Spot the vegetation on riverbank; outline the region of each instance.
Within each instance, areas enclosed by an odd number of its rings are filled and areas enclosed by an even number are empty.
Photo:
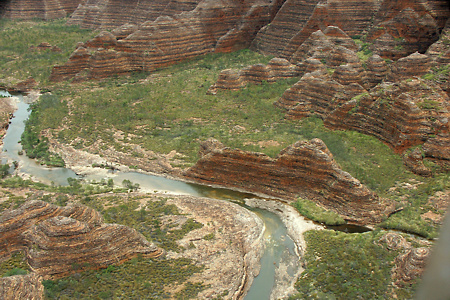
[[[135,74],[125,77],[108,78],[102,81],[68,85],[64,83],[53,86],[51,95],[44,95],[43,102],[59,100],[57,105],[41,105],[36,116],[36,132],[46,132],[63,143],[95,153],[110,149],[129,155],[140,155],[133,150],[134,144],[157,153],[168,153],[173,150],[181,154],[182,167],[188,167],[198,160],[199,141],[214,137],[230,147],[259,152],[275,157],[280,150],[299,140],[317,138],[322,139],[333,154],[335,159],[343,169],[383,197],[398,199],[388,190],[400,182],[417,180],[429,185],[436,183],[434,178],[420,178],[406,169],[401,157],[376,138],[351,131],[332,131],[324,127],[322,120],[316,116],[299,121],[285,120],[283,111],[272,105],[296,79],[283,80],[273,84],[250,85],[240,91],[226,91],[213,95],[207,95],[207,89],[216,80],[220,70],[227,68],[239,68],[259,62],[265,63],[270,59],[248,50],[227,54],[211,54],[167,68],[151,74]],[[425,212],[420,205],[426,200],[401,202],[406,211],[393,216],[403,220],[383,223],[385,227],[403,229],[429,237],[434,237],[437,225],[419,216]],[[433,189],[429,189],[423,194],[431,197]],[[413,218],[415,226],[408,225]],[[318,222],[326,222],[319,218]]]
[[[341,232],[325,230],[315,231],[307,231],[304,236],[307,243],[307,253],[305,257],[306,268],[300,277],[296,285],[298,294],[289,299],[393,299],[395,294],[402,299],[410,299],[413,295],[415,284],[408,285],[403,288],[394,287],[391,282],[391,271],[394,259],[400,251],[389,250],[379,241],[384,232],[374,231],[361,234],[346,234]]]
[[[23,80],[32,75],[52,92],[43,95],[35,107],[23,141],[25,147],[32,145],[28,152],[46,153],[45,133],[77,148],[95,153],[108,149],[134,155],[133,148],[135,144],[158,153],[168,153],[173,150],[184,155],[184,167],[192,165],[198,158],[199,141],[214,137],[230,147],[262,152],[274,157],[285,147],[301,139],[319,138],[324,141],[341,167],[383,197],[393,199],[403,209],[383,222],[381,227],[405,230],[430,238],[436,237],[439,223],[421,217],[429,211],[441,216],[445,212],[435,208],[427,199],[436,193],[450,188],[449,174],[439,174],[431,178],[418,177],[406,169],[400,156],[376,138],[350,131],[330,131],[317,116],[300,121],[284,120],[284,112],[272,105],[297,79],[284,80],[273,84],[250,85],[240,91],[227,91],[208,96],[207,91],[223,68],[239,68],[256,63],[267,63],[270,58],[245,50],[228,54],[211,54],[161,70],[152,74],[135,74],[125,77],[115,77],[96,82],[70,84],[66,82],[52,85],[47,81],[52,65],[65,62],[77,42],[87,39],[95,33],[64,26],[64,21],[34,22],[29,32],[25,32],[29,23],[1,21],[0,44],[0,61],[5,67],[0,82],[8,76]],[[308,267],[297,287],[300,293],[311,298],[341,296],[347,298],[381,298],[388,293],[390,262],[394,254],[375,243],[379,237],[377,232],[354,235],[316,231],[307,234]],[[45,187],[50,190],[77,196],[79,201],[100,210],[108,221],[127,225],[135,228],[167,250],[180,251],[174,238],[202,225],[188,219],[178,227],[160,227],[160,216],[177,215],[162,199],[151,204],[147,202],[144,210],[139,209],[138,199],[115,203],[114,197],[100,200],[92,195],[100,191],[117,191],[106,183],[86,186],[74,180],[68,187]],[[67,292],[66,297],[83,297],[88,290],[95,297],[120,297],[121,290],[112,290],[105,295],[94,286],[103,284],[115,286],[120,281],[136,281],[135,290],[155,293],[154,287],[166,283],[163,274],[148,286],[140,279],[151,275],[133,272],[138,269],[131,263],[122,273],[122,267],[114,266],[108,271],[90,272],[57,281],[46,282],[47,297],[57,297]],[[304,214],[320,222],[335,222],[335,216],[324,214],[311,203],[303,203],[297,207]],[[54,53],[49,50],[28,53],[29,46],[47,42],[63,49],[63,53]],[[3,181],[2,186],[24,186],[27,181],[11,179]],[[186,292],[203,288],[201,283],[185,284]],[[161,269],[172,271],[176,269],[177,262],[168,261]],[[138,261],[153,268],[161,262]],[[197,266],[189,265],[186,269],[195,271]],[[68,198],[61,196],[58,201],[67,202]],[[57,158],[44,159],[54,164]],[[406,290],[403,295],[411,296],[411,290]],[[82,290],[82,284],[92,284]],[[26,200],[15,198],[14,203]]]
[[[190,299],[195,298],[198,293],[207,287],[200,282],[188,280],[191,276],[203,270],[202,266],[189,259],[184,258],[172,259],[150,259],[138,257],[119,265],[110,265],[107,269],[86,271],[56,280],[44,280],[45,294],[48,299],[107,299],[124,297],[140,299],[147,298],[165,298]],[[92,192],[88,197],[85,193],[86,189],[93,191],[97,188],[86,188],[86,184],[73,183],[66,188],[72,190],[70,194],[55,192],[44,194],[28,193],[26,197],[18,196],[6,190],[0,191],[9,199],[4,201],[0,213],[6,208],[16,208],[28,200],[36,199],[59,205],[66,205],[70,203],[79,202],[95,209],[102,214],[106,223],[115,223],[125,225],[135,229],[151,241],[167,251],[181,252],[185,250],[176,243],[189,232],[202,227],[204,225],[188,217],[180,214],[178,208],[172,204],[167,204],[167,198],[159,196],[135,195],[127,193],[101,194]],[[13,255],[10,259],[0,263],[0,276],[7,276],[23,274],[29,271],[23,254],[19,253]],[[20,180],[22,187],[27,186],[27,181],[16,179],[16,183]],[[41,186],[47,191],[56,189],[50,186]]]

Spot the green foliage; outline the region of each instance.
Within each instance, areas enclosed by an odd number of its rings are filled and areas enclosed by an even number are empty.
[[[51,69],[54,65],[65,63],[75,48],[76,44],[81,41],[86,41],[97,33],[90,30],[81,29],[77,26],[66,26],[67,19],[62,19],[44,22],[40,21],[13,21],[2,18],[0,21],[0,64],[2,67],[2,73],[0,73],[0,82],[12,77],[19,81],[24,80],[31,76],[42,85],[47,84]],[[31,46],[37,46],[43,42],[47,42],[60,48],[62,52],[54,52],[50,50],[36,51],[29,50]]]
[[[336,213],[325,209],[320,207],[313,202],[312,201],[299,198],[296,202],[293,203],[293,206],[298,210],[301,215],[306,217],[312,220],[328,225],[341,225],[346,223],[346,221]]]
[[[1,262],[0,263],[0,277],[3,277],[17,275],[23,275],[28,273],[29,269],[28,264],[27,266],[26,260],[25,253],[20,252],[16,252],[11,255],[11,258],[8,259]]]
[[[166,288],[175,284],[179,285],[183,283],[192,275],[202,270],[202,267],[193,264],[191,260],[182,258],[169,260],[155,260],[138,257],[120,265],[114,266],[110,266],[106,269],[97,271],[87,271],[76,274],[57,280],[44,280],[45,294],[47,299],[155,299],[172,298],[176,297],[182,299],[195,298],[199,292],[206,287],[200,283],[186,283],[185,287],[179,294],[175,295],[172,290]]]
[[[67,112],[67,106],[65,102],[61,102],[56,95],[49,94],[45,94],[41,96],[39,101],[31,105],[30,107],[32,111],[26,123],[25,129],[21,137],[22,148],[26,151],[27,156],[31,158],[36,159],[41,163],[51,166],[59,167],[63,167],[65,164],[61,157],[57,154],[49,151],[48,138],[39,136],[42,128],[56,128],[51,125],[61,121],[61,120]]]
[[[440,107],[440,102],[428,99],[424,99],[423,101],[417,103],[417,104],[421,109],[432,110],[438,110],[442,107]]]
[[[20,268],[15,268],[11,270],[10,270],[5,273],[3,277],[13,276],[18,275],[24,275],[28,274],[28,271]]]
[[[305,232],[305,239],[307,243],[306,269],[297,282],[296,287],[299,293],[290,299],[383,299],[388,297],[390,282],[390,271],[393,266],[392,262],[398,252],[388,250],[383,246],[377,243],[382,234],[377,231],[360,234],[348,234],[325,230]]]
[[[139,189],[140,185],[138,183],[134,184],[129,180],[126,179],[122,181],[122,185],[127,189],[131,191],[137,191]]]
[[[0,164],[0,178],[2,179],[9,175],[9,171],[10,167],[8,164]]]

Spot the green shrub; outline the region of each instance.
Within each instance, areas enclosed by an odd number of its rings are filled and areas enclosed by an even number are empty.
[[[299,198],[296,202],[293,203],[293,206],[298,210],[300,214],[312,220],[328,225],[341,225],[347,223],[344,219],[336,213],[325,209],[320,207],[313,202],[312,201]]]

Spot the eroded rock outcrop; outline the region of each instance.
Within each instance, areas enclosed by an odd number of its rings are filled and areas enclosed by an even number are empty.
[[[400,286],[410,284],[412,280],[422,275],[425,269],[427,261],[430,255],[430,250],[428,246],[414,248],[401,234],[390,232],[385,234],[381,237],[380,242],[385,244],[388,249],[401,252],[394,260],[394,266],[392,269],[391,277],[395,285]]]
[[[413,0],[393,1],[384,0],[380,1],[373,0],[361,1],[340,1],[334,0],[320,1],[287,0],[270,25],[263,27],[258,34],[253,44],[254,48],[263,53],[290,59],[312,33],[318,30],[323,30],[330,25],[337,26],[350,36],[361,36],[368,32],[367,39],[375,44],[371,50],[385,58],[397,59],[418,51],[424,53],[429,46],[439,38],[439,34],[444,26],[449,14],[449,8],[446,1],[417,1]]]
[[[0,2],[0,18],[19,19],[39,19],[48,20],[62,18],[74,12],[78,5],[86,1],[87,0],[9,0]]]
[[[214,140],[209,140],[202,148],[203,155],[197,163],[185,172],[184,177],[206,184],[220,185],[292,200],[301,197],[313,200],[317,203],[342,215],[350,221],[363,224],[379,222],[381,218],[394,210],[385,200],[380,198],[348,173],[341,170],[334,160],[332,155],[322,140],[314,139],[310,141],[298,142],[282,150],[275,159],[263,154],[228,148]]]
[[[133,1],[125,0],[94,0],[81,3],[68,21],[68,25],[78,25],[82,28],[99,28],[108,29],[127,24],[138,25],[147,21],[153,21],[160,16],[172,16],[180,13],[184,11],[190,11],[194,9],[200,1],[196,0],[185,1],[181,0],[160,0],[156,1],[150,0]]]
[[[19,275],[7,277],[0,278],[0,294],[2,300],[12,300],[21,299],[38,300],[45,299],[44,294],[44,287],[41,282],[41,276],[35,273],[31,273],[26,275]]]
[[[71,206],[61,207],[40,201],[29,201],[17,209],[3,213],[0,217],[0,258],[5,259],[13,252],[21,250],[26,251],[29,266],[38,274],[48,278],[60,277],[86,269],[95,269],[105,267],[110,264],[119,263],[141,254],[151,257],[157,257],[163,254],[161,249],[151,244],[141,235],[134,230],[125,226],[113,224],[104,224],[101,216],[97,211],[79,204]]]
[[[430,253],[429,249],[425,247],[418,248],[414,248],[407,250],[405,254],[399,255],[395,260],[396,265],[393,270],[393,275],[392,277],[396,285],[403,285],[418,277],[420,277],[424,271],[426,264],[428,258]]]
[[[248,84],[260,84],[263,82],[274,82],[278,80],[299,76],[301,72],[301,68],[294,64],[289,63],[287,60],[279,58],[273,58],[267,65],[259,64],[250,66],[238,71],[238,70],[227,69],[222,71],[219,75],[217,82],[211,86],[208,92],[214,94],[219,90],[237,90]]]
[[[23,233],[28,247],[27,258],[31,269],[45,278],[53,278],[62,277],[83,270],[104,268],[112,264],[119,264],[140,254],[146,257],[157,257],[162,255],[162,250],[151,244],[133,229],[122,225],[112,224],[104,224],[92,228],[89,223],[79,221],[73,218],[62,216],[58,216],[45,220]]]
[[[92,40],[80,45],[65,65],[55,67],[50,77],[52,81],[68,80],[77,76],[76,80],[101,78],[115,74],[125,74],[134,71],[152,71],[193,57],[211,52],[228,52],[248,47],[259,29],[270,21],[272,8],[275,4],[269,1],[261,1],[248,0],[243,2],[234,0],[219,3],[210,0],[200,2],[194,10],[170,16],[160,16],[156,20],[144,22],[125,38],[118,39],[114,34],[119,32],[109,33],[103,32]]]

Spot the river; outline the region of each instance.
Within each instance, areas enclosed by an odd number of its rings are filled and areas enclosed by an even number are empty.
[[[296,251],[296,245],[289,236],[286,227],[281,220],[275,213],[262,209],[247,207],[259,216],[265,224],[264,238],[265,242],[265,250],[260,262],[261,266],[260,274],[254,280],[245,298],[247,300],[259,300],[270,299],[272,290],[279,290],[289,286],[297,278],[300,261]],[[79,177],[71,170],[64,168],[48,168],[40,165],[25,155],[19,155],[21,148],[19,141],[25,126],[24,123],[30,113],[28,104],[24,102],[22,95],[18,95],[13,99],[17,99],[17,109],[3,140],[4,144],[2,156],[2,162],[12,164],[13,160],[19,162],[17,172],[31,176],[35,180],[48,184],[67,185],[67,179]],[[111,178],[117,183],[126,179],[139,184],[141,189],[145,191],[153,191],[196,196],[235,201],[242,204],[245,198],[254,197],[253,195],[238,192],[230,190],[199,185],[136,172],[109,171],[106,175],[88,175],[83,179],[97,181]],[[298,222],[305,222],[305,227],[309,227],[311,222],[299,217]],[[9,94],[2,92],[4,96]]]

